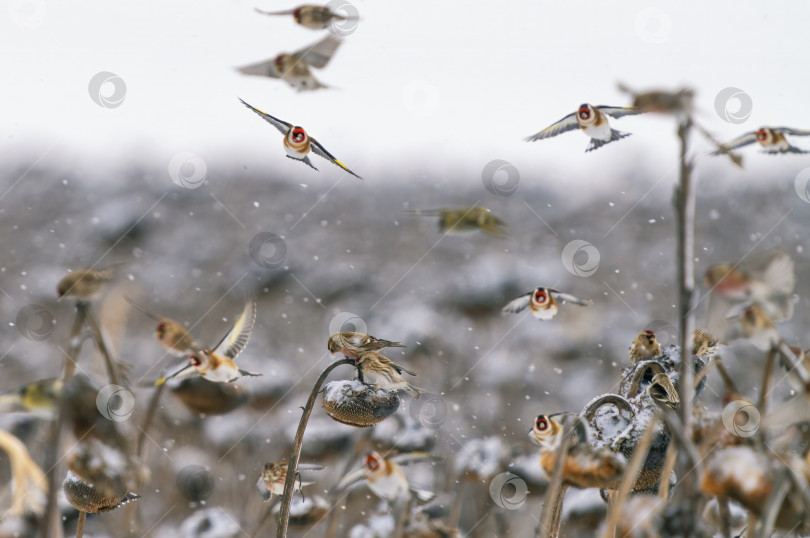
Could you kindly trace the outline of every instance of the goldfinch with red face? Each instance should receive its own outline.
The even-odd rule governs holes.
[[[400,454],[386,459],[374,450],[366,455],[363,466],[348,473],[338,484],[338,488],[342,490],[359,481],[364,480],[373,493],[382,499],[392,502],[409,497],[412,493],[422,500],[428,500],[434,496],[431,492],[412,488],[405,474],[400,465],[410,463],[433,460],[427,453],[414,453]]]
[[[339,38],[330,35],[316,43],[292,53],[281,53],[271,59],[237,68],[239,72],[246,75],[259,76],[281,79],[298,91],[314,90],[328,87],[315,78],[310,68],[321,69],[327,65],[342,42]]]
[[[318,169],[313,165],[308,156],[311,151],[335,164],[348,173],[362,180],[362,178],[350,170],[338,160],[313,138],[309,137],[302,127],[293,125],[263,112],[240,99],[240,102],[279,130],[284,136],[283,144],[288,158],[301,161],[317,171]]]
[[[539,287],[534,290],[513,300],[503,307],[502,311],[505,313],[520,313],[528,307],[534,317],[541,320],[550,320],[555,317],[558,311],[558,303],[568,303],[579,306],[592,306],[593,302],[590,300],[580,299],[574,296],[560,292],[552,288]]]
[[[543,130],[527,138],[526,141],[535,141],[553,137],[578,128],[584,132],[591,140],[585,151],[589,152],[599,148],[608,143],[630,136],[631,133],[624,133],[611,128],[607,116],[616,118],[643,113],[639,109],[631,107],[593,106],[584,102],[577,111],[570,114]]]
[[[810,152],[803,150],[791,145],[788,141],[785,135],[798,136],[810,136],[810,130],[802,130],[785,127],[763,127],[755,131],[748,132],[729,142],[721,145],[722,149],[728,151],[755,143],[759,143],[763,149],[762,153],[773,154],[781,154],[788,153],[805,154]],[[711,153],[711,155],[718,155],[722,152],[719,150]]]
[[[254,7],[255,11],[263,15],[274,16],[279,16],[292,15],[296,23],[306,28],[313,29],[323,29],[327,28],[334,22],[340,22],[357,19],[357,17],[346,16],[333,12],[328,6],[310,5],[301,5],[291,10],[277,11],[272,12],[260,10]]]
[[[249,298],[242,312],[236,321],[234,326],[212,350],[206,349],[191,353],[189,357],[189,365],[169,376],[160,379],[154,384],[159,385],[172,378],[192,368],[208,381],[226,383],[234,381],[244,376],[258,376],[263,375],[252,373],[239,369],[234,360],[246,346],[255,323],[256,313],[256,304],[254,299]]]

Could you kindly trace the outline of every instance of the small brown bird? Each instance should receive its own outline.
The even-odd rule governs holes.
[[[494,235],[502,235],[506,233],[502,228],[506,224],[486,208],[475,206],[457,209],[442,208],[433,210],[405,210],[410,214],[421,216],[439,217],[439,233],[452,232],[464,232],[479,229]]]
[[[728,315],[736,305],[747,305],[755,302],[760,303],[766,314],[775,322],[789,320],[793,313],[795,277],[794,263],[790,256],[778,250],[770,250],[748,256],[736,264],[724,263],[712,265],[706,272],[704,284],[710,288],[707,315],[706,329],[722,338],[725,332]]]
[[[256,304],[253,298],[249,297],[242,312],[236,321],[234,326],[213,349],[207,349],[193,352],[189,357],[189,365],[169,376],[160,379],[154,384],[159,385],[191,368],[195,369],[201,376],[210,381],[224,383],[232,382],[244,376],[259,376],[263,374],[254,374],[238,368],[234,360],[246,346],[255,323],[256,313]]]
[[[810,152],[798,148],[790,144],[785,135],[798,136],[810,136],[810,130],[802,130],[785,127],[762,127],[760,129],[746,133],[731,141],[721,145],[721,149],[712,153],[711,155],[718,155],[723,151],[728,151],[758,142],[763,149],[762,153],[773,154],[771,155],[788,153],[801,154],[805,154]]]
[[[125,299],[134,307],[153,320],[157,321],[155,333],[157,340],[173,354],[177,356],[183,356],[202,349],[195,342],[183,325],[176,321],[165,317],[156,315],[139,306],[136,302],[125,295]]]
[[[241,67],[236,70],[245,75],[260,76],[281,79],[298,91],[314,90],[329,87],[315,78],[310,68],[322,69],[327,65],[342,42],[339,38],[329,35],[318,42],[292,53],[281,53],[270,59]]]
[[[562,293],[552,288],[539,287],[534,290],[513,300],[503,307],[502,311],[505,313],[517,313],[521,312],[528,307],[535,318],[543,320],[550,320],[558,313],[558,303],[568,303],[580,306],[592,306],[593,302],[590,300],[580,299],[572,295]]]
[[[279,496],[283,495],[287,475],[288,463],[284,462],[276,463],[270,462],[265,464],[257,483],[257,490],[259,494],[265,502],[269,502],[273,495]],[[325,470],[324,466],[313,464],[300,464],[296,467],[297,471],[316,471]],[[300,475],[296,477],[293,491],[300,491],[303,486],[311,485],[315,482],[301,482]]]
[[[80,300],[85,299],[94,299],[103,292],[107,285],[114,277],[117,268],[126,262],[121,262],[110,265],[104,269],[98,270],[90,268],[82,268],[71,271],[61,279],[57,286],[57,292],[60,299],[64,297],[73,297]]]
[[[406,347],[403,343],[381,339],[359,332],[336,332],[329,337],[327,347],[331,354],[339,352],[348,358],[359,359],[359,354],[365,351],[375,351],[389,347]]]
[[[649,396],[657,403],[670,408],[676,410],[680,402],[678,394],[669,376],[663,373],[658,373],[653,378],[647,389]]]
[[[414,386],[402,377],[402,372],[415,376],[417,374],[398,365],[376,351],[363,351],[355,361],[359,377],[364,383],[372,385],[376,388],[391,390],[403,390],[411,395],[414,399],[419,399],[424,390]]]
[[[428,500],[434,496],[431,492],[412,488],[405,474],[400,465],[422,461],[430,461],[434,458],[424,453],[413,453],[399,454],[390,458],[385,458],[374,450],[366,455],[363,467],[350,472],[338,483],[338,488],[342,490],[364,478],[368,486],[374,494],[381,498],[392,502],[409,496],[413,493],[422,500]]]
[[[748,340],[759,349],[765,351],[769,350],[780,342],[781,337],[772,320],[766,313],[762,306],[758,303],[753,303],[742,311],[739,317],[739,322],[743,337]]]
[[[657,89],[641,92],[637,92],[620,83],[619,90],[630,94],[633,98],[632,107],[642,112],[649,113],[678,114],[691,114],[693,109],[693,101],[695,94],[694,90],[690,88],[684,88],[674,91]]]
[[[620,483],[626,464],[625,459],[619,454],[613,452],[606,448],[594,448],[590,442],[587,426],[579,419],[573,430],[577,436],[569,446],[567,455],[563,464],[563,480],[568,484],[581,488],[613,489]],[[540,465],[549,476],[553,474],[557,459],[557,450],[563,439],[564,426],[551,415],[538,415],[529,436],[540,447]]]
[[[329,27],[334,22],[340,22],[350,20],[356,20],[357,17],[339,14],[332,11],[329,6],[309,5],[301,5],[291,10],[277,11],[265,11],[254,8],[256,12],[264,15],[273,16],[277,16],[292,15],[296,23],[306,28],[313,29],[324,29]]]
[[[661,347],[656,338],[654,331],[650,330],[646,330],[639,333],[630,346],[629,353],[631,360],[634,365],[642,360],[651,359],[658,356],[662,353]]]
[[[696,329],[693,334],[693,343],[692,354],[699,357],[708,358],[712,357],[717,354],[719,347],[719,340],[709,332],[703,329]]]
[[[580,105],[577,111],[570,114],[539,132],[525,139],[527,141],[535,141],[553,137],[572,130],[579,129],[590,138],[590,142],[585,151],[589,152],[599,148],[608,143],[630,136],[631,133],[621,132],[612,128],[607,117],[619,118],[629,115],[639,114],[645,111],[636,108],[628,107],[617,107],[601,105],[595,106],[585,103]]]

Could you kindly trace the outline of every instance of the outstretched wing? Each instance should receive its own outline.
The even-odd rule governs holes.
[[[795,136],[810,136],[810,130],[804,130],[785,127],[778,127],[773,130],[787,134]]]
[[[360,481],[365,478],[365,467],[362,467],[355,469],[345,475],[340,481],[337,487],[339,490],[343,490]]]
[[[729,142],[720,145],[722,148],[727,151],[752,144],[756,142],[756,132],[752,131],[741,136]],[[711,153],[711,155],[718,155],[721,153],[719,150]]]
[[[581,306],[593,306],[593,301],[586,299],[581,299],[572,295],[560,292],[554,289],[548,289],[548,291],[554,294],[555,298],[559,301],[564,303],[568,303]]]
[[[620,118],[624,116],[640,114],[644,112],[644,111],[638,108],[632,107],[618,107],[598,105],[600,106],[595,107],[603,113],[608,115],[614,118]]]
[[[531,297],[533,292],[530,292],[513,300],[506,305],[502,308],[502,312],[507,313],[518,313],[526,309],[530,305]]]
[[[280,78],[280,74],[276,68],[275,58],[272,58],[265,61],[255,63],[236,68],[238,72],[245,75],[264,76],[274,78]],[[242,101],[245,104],[258,113],[260,113],[264,118],[264,114]]]
[[[249,297],[243,310],[230,332],[223,338],[214,350],[214,354],[223,355],[229,358],[234,359],[246,346],[255,323],[256,311],[256,304],[253,298]]]
[[[268,114],[254,107],[246,102],[240,98],[240,102],[247,107],[253,111],[278,129],[282,134],[286,134],[292,127],[292,124],[286,122]]]
[[[316,154],[330,161],[335,164],[341,168],[345,171],[359,179],[363,179],[361,177],[349,169],[339,161],[330,153],[317,141],[313,138],[310,137],[311,147],[312,151]]]
[[[289,15],[293,14],[293,10],[276,11],[272,12],[268,11],[264,11],[257,8],[254,8],[255,11],[260,14],[265,15],[275,16],[276,15]]]
[[[555,123],[535,134],[525,139],[527,141],[534,141],[549,138],[578,128],[578,124],[576,118],[576,112],[573,112]]]
[[[395,455],[386,459],[389,461],[401,465],[407,465],[412,463],[427,462],[437,462],[442,461],[442,458],[430,454],[426,452],[409,452]]]
[[[311,45],[293,53],[293,55],[297,60],[316,68],[322,68],[326,66],[337,49],[342,43],[342,39],[330,34],[321,40]]]

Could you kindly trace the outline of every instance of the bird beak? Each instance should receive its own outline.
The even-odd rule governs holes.
[[[191,364],[185,366],[171,375],[161,378],[156,381],[154,385],[159,386],[163,384],[168,380],[173,378],[182,373],[192,368]]]

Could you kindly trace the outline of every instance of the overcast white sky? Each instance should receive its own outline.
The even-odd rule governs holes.
[[[631,117],[614,122],[616,128],[633,132],[633,137],[585,155],[586,137],[576,132],[529,145],[521,140],[574,110],[582,102],[623,105],[629,99],[615,88],[619,79],[634,87],[691,85],[697,89],[703,122],[724,140],[766,124],[810,128],[810,111],[807,107],[810,3],[790,1],[634,2],[558,2],[517,0],[446,2],[427,0],[388,2],[352,0],[363,19],[318,78],[337,89],[298,94],[281,81],[241,76],[232,68],[306,46],[325,34],[296,26],[290,18],[269,18],[254,13],[253,8],[282,9],[296,5],[294,1],[262,0],[83,1],[3,0],[6,7],[0,14],[0,93],[1,170],[18,161],[28,162],[56,142],[43,164],[72,166],[80,160],[118,167],[134,162],[164,167],[177,152],[190,151],[215,164],[258,163],[313,181],[333,181],[341,171],[322,162],[321,176],[283,157],[280,134],[238,104],[237,96],[276,116],[303,126],[341,160],[366,178],[384,180],[388,174],[470,175],[478,182],[483,164],[498,157],[515,163],[524,175],[543,171],[548,178],[591,177],[595,172],[670,161],[675,152],[671,119]],[[723,122],[714,111],[715,94],[730,86],[745,90],[754,105],[749,119],[739,126]],[[128,87],[122,105],[111,110],[98,106],[88,96],[88,82],[98,71],[113,71]],[[765,174],[775,160],[748,148],[748,175]],[[724,170],[728,164],[715,161],[708,166]],[[790,156],[798,165],[808,159]]]

